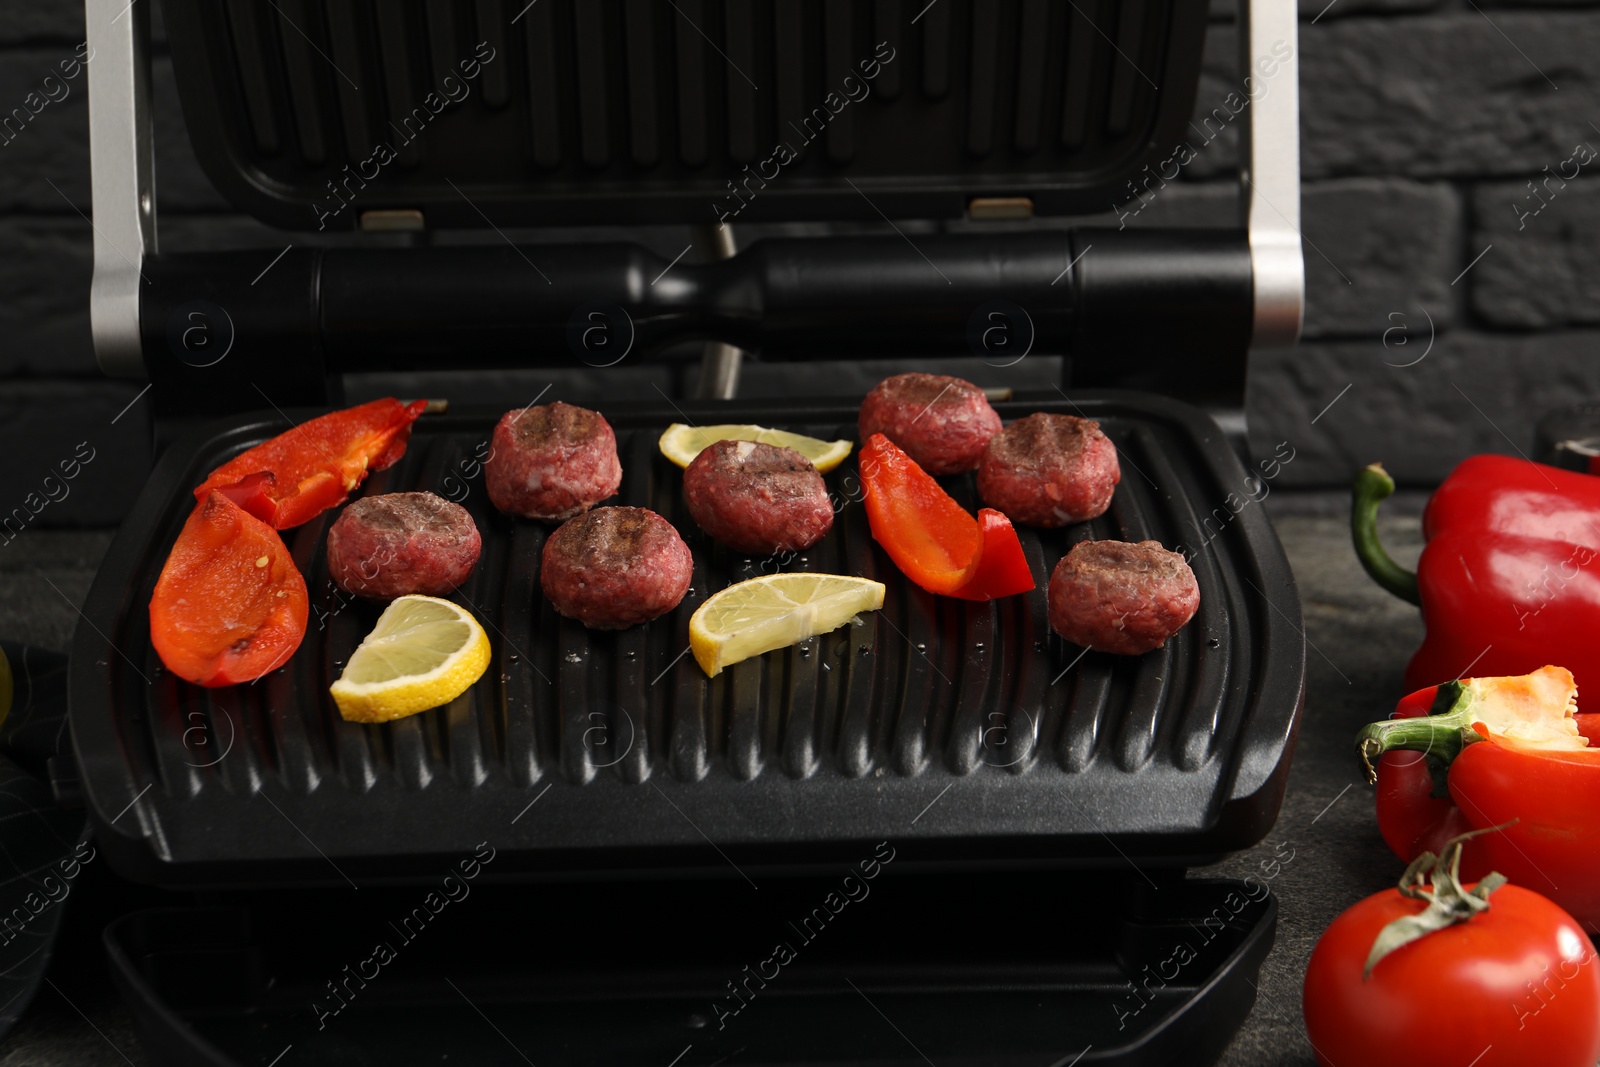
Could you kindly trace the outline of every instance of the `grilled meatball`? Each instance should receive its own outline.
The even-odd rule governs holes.
[[[617,492],[622,477],[614,432],[600,413],[559,402],[505,413],[492,432],[492,451],[484,466],[485,485],[491,500],[503,513],[556,522],[572,517]]]
[[[673,526],[660,515],[647,509],[631,507],[602,507],[564,522],[545,542],[541,564],[541,585],[558,613],[598,630],[620,630],[655,618],[677,607],[689,588],[693,570],[692,554]]]
[[[823,478],[806,456],[790,448],[747,441],[719,440],[701,451],[685,471],[683,485],[688,509],[697,524],[718,541],[740,552],[765,554],[804,549],[818,542],[832,526],[833,510]]]
[[[978,489],[985,503],[1005,513],[1012,521],[1043,527],[1057,527],[1098,517],[1107,510],[1121,475],[1116,449],[1095,421],[1070,415],[1038,413],[1013,422],[989,440],[978,469]]]
[[[1048,588],[1049,621],[1053,629],[1068,640],[1100,651],[1132,655],[1158,648],[1192,618],[1199,604],[1199,590],[1193,572],[1181,554],[1167,550],[1155,540],[1132,543],[1106,540],[1077,543],[1054,569]]]
[[[873,433],[881,432],[914,459],[928,474],[943,475],[970,471],[977,466],[988,440],[1001,429],[1001,420],[979,387],[957,377],[919,373],[906,373],[887,378],[872,389],[861,404],[858,423],[861,442],[867,441]]]
[[[328,530],[326,546],[328,567],[332,580],[345,591],[371,599],[390,599],[409,594],[445,596],[468,578],[481,553],[481,537],[470,514],[463,508],[430,492],[405,492],[360,498],[346,507]]]

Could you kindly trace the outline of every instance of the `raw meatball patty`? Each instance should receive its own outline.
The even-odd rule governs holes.
[[[978,469],[978,487],[984,503],[1005,513],[1013,521],[1043,527],[1057,527],[1101,516],[1108,508],[1121,473],[1115,447],[1093,420],[1068,415],[1037,413],[1015,421],[989,440]]]
[[[722,439],[702,450],[684,472],[684,491],[688,509],[697,524],[718,541],[738,551],[763,554],[804,549],[818,542],[832,526],[833,510],[823,478],[810,461],[798,451],[770,444]]]
[[[1132,543],[1108,540],[1077,543],[1055,567],[1048,588],[1049,621],[1053,629],[1069,641],[1101,651],[1132,655],[1158,648],[1192,618],[1199,604],[1199,590],[1193,573],[1182,554],[1166,550],[1155,540]]]
[[[457,588],[469,576],[481,553],[481,536],[467,510],[430,492],[405,492],[360,498],[347,506],[328,530],[326,548],[330,578],[346,592],[374,599],[389,599],[412,594],[443,596]]]
[[[957,377],[906,372],[883,380],[870,391],[861,405],[858,423],[861,442],[866,442],[873,433],[881,432],[914,459],[928,473],[942,476],[975,469],[990,438],[1001,430],[1001,420],[979,387]]]
[[[492,503],[504,513],[557,522],[574,516],[615,493],[621,482],[621,469],[613,430],[600,413],[559,402],[505,413],[493,430],[491,454],[484,464],[485,484]]]
[[[602,507],[564,522],[546,541],[541,562],[541,584],[557,612],[598,630],[619,630],[653,619],[676,607],[689,588],[693,570],[692,554],[673,526],[659,514],[641,507]]]

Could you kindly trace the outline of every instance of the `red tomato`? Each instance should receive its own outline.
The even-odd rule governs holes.
[[[1515,885],[1504,885],[1489,895],[1489,908],[1468,920],[1428,934],[1390,952],[1363,981],[1364,963],[1380,930],[1392,920],[1423,911],[1425,903],[1392,890],[1374,894],[1341,913],[1326,930],[1312,954],[1303,988],[1307,1034],[1320,1063],[1328,1067],[1417,1067],[1426,1063],[1467,1067],[1593,1067],[1600,1058],[1600,971],[1595,948],[1569,913],[1541,895]]]

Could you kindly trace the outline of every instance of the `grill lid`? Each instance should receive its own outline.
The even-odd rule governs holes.
[[[163,0],[173,62],[191,141],[212,181],[235,206],[276,227],[299,230],[381,228],[647,223],[961,216],[975,197],[991,218],[1028,211],[1053,215],[1098,212],[1133,195],[1128,179],[1183,139],[1198,81],[1207,4],[1193,0],[1081,0],[1072,4],[962,0],[673,0],[453,0],[405,4],[359,0]]]

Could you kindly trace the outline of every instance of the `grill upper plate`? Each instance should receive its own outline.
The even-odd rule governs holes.
[[[169,448],[101,565],[74,640],[70,718],[87,796],[107,851],[126,874],[163,883],[349,879],[422,873],[483,839],[495,844],[500,872],[808,864],[856,854],[862,842],[893,838],[921,860],[1183,863],[1254,843],[1276,818],[1303,689],[1304,647],[1293,577],[1247,474],[1212,421],[1188,406],[1142,394],[1100,393],[996,405],[1006,420],[1043,409],[1097,418],[1121,452],[1124,477],[1104,518],[1056,532],[1018,528],[1040,588],[992,605],[932,597],[905,580],[869,535],[853,458],[825,478],[840,507],[833,532],[789,567],[869,575],[889,585],[884,609],[854,626],[736,665],[710,681],[686,652],[689,616],[712,591],[777,565],[717,548],[690,520],[681,501],[681,473],[658,453],[655,439],[670,421],[755,421],[830,438],[855,436],[855,408],[836,404],[613,405],[603,410],[617,431],[625,478],[614,503],[649,506],[675,523],[696,555],[692,591],[673,614],[618,634],[593,633],[556,615],[538,590],[538,562],[547,527],[496,513],[475,470],[498,412],[458,412],[420,419],[402,462],[367,479],[366,494],[426,488],[464,503],[485,537],[482,562],[456,597],[486,624],[495,654],[485,678],[450,706],[385,725],[341,721],[326,690],[380,611],[337,592],[328,581],[321,544],[336,509],[284,535],[312,593],[308,638],[287,666],[251,685],[204,691],[167,673],[150,645],[146,607],[166,554],[193,503],[190,490],[215,465],[287,426],[282,417],[239,416]],[[1054,563],[1077,539],[1153,539],[1190,547],[1202,597],[1198,617],[1162,649],[1135,659],[1085,652],[1049,632],[1044,587]],[[978,506],[972,475],[945,480],[966,507]]]
[[[1040,215],[1089,214],[1125,201],[1187,140],[1200,73],[1208,5],[1202,0],[1020,0],[915,0],[671,0],[437,0],[403,4],[385,0],[163,0],[174,75],[191,141],[208,177],[234,206],[279,229],[354,230],[365,211],[399,211],[432,229],[496,227],[857,219],[962,217],[972,197],[1027,196]],[[1220,108],[1202,137],[1229,121]]]

